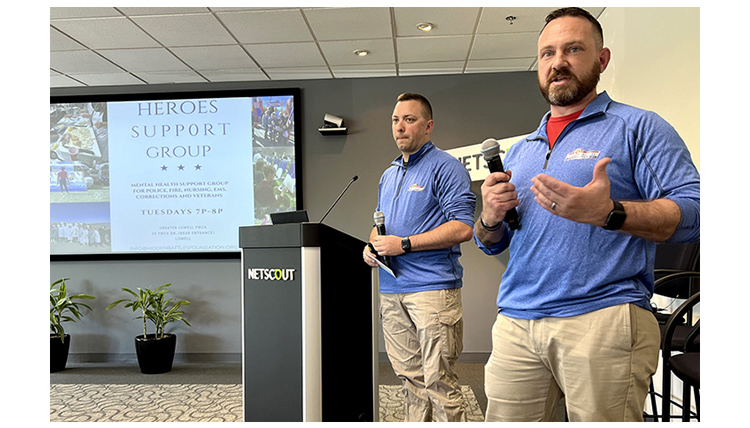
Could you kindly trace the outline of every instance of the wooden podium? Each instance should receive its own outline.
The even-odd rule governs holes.
[[[326,225],[314,223],[268,225],[239,228],[239,241],[242,254],[243,298],[243,401],[245,421],[271,422],[278,421],[377,421],[378,414],[377,371],[377,292],[373,290],[372,271],[362,260],[362,251],[366,243]]]

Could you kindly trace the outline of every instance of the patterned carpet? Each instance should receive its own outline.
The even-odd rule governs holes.
[[[379,410],[381,422],[403,422],[405,415],[403,405],[402,387],[399,385],[379,385],[379,397],[380,405]],[[461,386],[466,414],[467,422],[483,422],[484,418],[473,391],[468,385]]]
[[[242,409],[242,386],[234,384],[159,384],[155,385],[137,384],[50,384],[50,422],[226,422],[238,422],[243,420]],[[402,421],[404,417],[400,386],[380,385],[380,422],[395,422]],[[471,388],[467,386],[462,386],[468,422],[483,422],[482,413]]]
[[[64,421],[77,422],[170,422],[227,422],[242,421],[242,385],[212,384],[160,384],[156,385],[138,384],[51,384],[50,388],[50,422]]]

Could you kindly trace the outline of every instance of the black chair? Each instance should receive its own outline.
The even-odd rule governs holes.
[[[688,333],[681,339],[681,346],[674,347],[680,340],[675,340],[677,332],[687,326],[683,322],[690,324],[694,307],[700,303],[700,292],[697,292],[682,304],[672,315],[666,325],[661,347],[663,355],[663,367],[662,404],[662,421],[669,422],[670,418],[671,373],[675,374],[683,383],[682,420],[686,422],[690,421],[692,415],[699,421],[700,357],[700,320],[690,327]],[[691,413],[691,387],[696,400],[696,414]],[[674,275],[685,275],[694,274],[685,272]],[[672,355],[676,350],[681,353]]]
[[[654,277],[655,281],[654,294],[674,299],[686,299],[700,290],[699,279],[691,277],[683,277],[660,283],[659,279],[671,274],[681,272],[700,272],[700,242],[682,244],[660,243],[656,247]],[[670,312],[664,312],[666,308],[655,308],[655,314],[660,324],[665,325],[670,316]]]
[[[654,295],[669,298],[673,301],[686,299],[700,290],[699,276],[697,273],[700,269],[700,243],[674,244],[661,243],[657,245],[655,260],[655,267],[654,274],[655,278]],[[663,408],[665,400],[667,410],[671,401],[670,394],[660,394],[655,391],[652,379],[649,390],[652,414],[644,413],[644,420],[650,419],[655,422],[659,420],[659,414],[656,397],[662,397]],[[662,342],[665,334],[665,326],[671,315],[667,308],[658,308],[653,302],[654,312],[660,327]],[[672,349],[680,349],[689,330],[689,328],[684,321],[673,335]],[[676,273],[690,272],[693,274],[672,276]],[[662,346],[662,355],[664,355]]]

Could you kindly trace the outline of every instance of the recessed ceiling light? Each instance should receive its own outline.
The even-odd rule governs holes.
[[[422,31],[427,32],[431,31],[435,26],[435,25],[429,22],[421,22],[416,25],[418,29]]]
[[[358,56],[362,57],[367,56],[370,52],[367,50],[355,50],[353,53]]]

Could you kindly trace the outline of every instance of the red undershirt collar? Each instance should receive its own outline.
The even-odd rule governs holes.
[[[547,123],[547,134],[550,146],[550,150],[551,149],[559,136],[567,125],[578,118],[583,113],[584,109],[581,110],[568,115],[556,117],[550,117]]]

